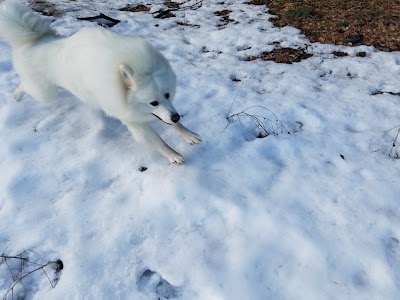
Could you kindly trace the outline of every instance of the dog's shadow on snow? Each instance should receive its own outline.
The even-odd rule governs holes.
[[[103,125],[103,126],[101,130],[98,135],[100,139],[104,142],[111,140],[119,139],[122,135],[125,138],[127,134],[129,134],[127,129],[125,125],[124,125],[117,119],[107,116],[104,112],[100,111],[99,110],[98,115]]]

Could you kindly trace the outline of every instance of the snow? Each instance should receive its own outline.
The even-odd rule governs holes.
[[[14,255],[31,250],[30,259],[43,262],[61,259],[64,267],[54,289],[42,272],[36,272],[19,284],[14,294],[25,295],[26,299],[398,299],[400,295],[400,254],[399,161],[390,157],[397,149],[392,147],[400,121],[399,91],[400,54],[377,52],[374,48],[363,46],[352,48],[311,43],[295,27],[274,28],[266,8],[234,2],[205,1],[199,10],[175,11],[176,18],[154,19],[151,13],[163,7],[161,1],[152,5],[150,13],[131,13],[114,10],[133,1],[76,1],[53,1],[66,15],[49,19],[60,34],[69,35],[84,27],[97,25],[75,19],[102,13],[122,21],[111,29],[120,33],[145,37],[169,59],[178,76],[178,91],[174,104],[182,116],[184,125],[201,135],[204,142],[198,146],[190,146],[160,123],[153,126],[186,157],[183,165],[175,166],[156,153],[150,153],[132,139],[127,129],[119,122],[83,104],[64,90],[56,103],[45,106],[28,97],[18,104],[13,99],[12,92],[20,80],[12,68],[10,47],[0,42],[0,198],[0,254]],[[260,61],[244,61],[245,57],[272,50],[278,47],[305,48],[313,57],[291,65]],[[237,114],[250,107],[249,113],[271,119],[272,123],[263,120],[268,130],[274,129],[277,134],[258,139],[256,126],[246,117],[227,119],[227,115]],[[0,297],[4,295],[13,281],[5,261],[0,264]],[[231,10],[229,17],[235,21],[223,26],[214,11]],[[334,58],[332,51],[346,52],[350,56]],[[359,51],[367,52],[367,57],[356,57]],[[185,22],[196,26],[179,26],[177,22]],[[17,273],[18,266],[11,266],[11,270]]]

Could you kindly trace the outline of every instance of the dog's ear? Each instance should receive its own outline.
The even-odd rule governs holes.
[[[119,67],[119,71],[122,79],[126,87],[130,89],[134,89],[136,84],[135,85],[134,72],[131,67],[127,66],[128,65],[121,64]]]

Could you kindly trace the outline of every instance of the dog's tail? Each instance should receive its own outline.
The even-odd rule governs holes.
[[[45,20],[28,8],[18,4],[13,0],[4,0],[0,5],[0,36],[11,44],[11,46],[20,46],[27,43],[32,42],[45,35],[52,34],[56,33],[51,29],[49,25]]]

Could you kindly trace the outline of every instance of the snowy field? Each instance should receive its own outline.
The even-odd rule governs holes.
[[[20,255],[39,265],[60,259],[64,269],[57,271],[51,264],[27,276],[6,295],[13,283],[38,265],[10,258],[0,260],[0,297],[8,299],[342,299],[400,299],[400,175],[398,139],[400,124],[400,53],[380,53],[370,46],[353,48],[310,43],[296,28],[273,28],[267,7],[249,5],[239,1],[204,1],[201,8],[175,11],[176,17],[160,20],[151,14],[165,6],[154,0],[150,12],[131,13],[115,10],[133,1],[52,1],[63,14],[48,19],[61,35],[70,35],[83,27],[98,25],[76,18],[96,15],[101,12],[122,22],[110,29],[123,34],[144,36],[169,59],[178,77],[178,90],[174,104],[182,116],[183,123],[202,136],[203,144],[191,147],[162,124],[153,124],[163,137],[185,157],[184,165],[173,165],[157,153],[151,153],[134,141],[122,123],[82,103],[64,90],[54,104],[43,106],[28,96],[16,104],[11,93],[20,81],[12,66],[10,47],[0,41],[0,254],[13,256]],[[246,57],[282,47],[305,48],[313,57],[291,65],[259,60],[245,61]],[[214,12],[230,9],[227,25]],[[333,51],[347,52],[347,57],[334,57]],[[366,57],[357,57],[359,51],[366,52]]]

